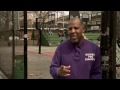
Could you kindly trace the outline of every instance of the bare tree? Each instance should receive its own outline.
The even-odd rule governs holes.
[[[46,19],[48,22],[49,12],[50,11],[34,11],[34,12],[39,19],[39,20],[42,30],[44,30],[44,26]]]
[[[12,18],[11,11],[0,11],[0,17],[1,25],[0,26],[4,28],[1,28],[1,32],[3,29],[4,31],[9,30],[9,24]]]
[[[12,19],[12,12],[10,11],[0,11],[0,27],[1,37],[4,37],[5,39],[9,39],[8,38],[10,35],[10,23]],[[9,34],[8,35],[8,33],[9,33]]]

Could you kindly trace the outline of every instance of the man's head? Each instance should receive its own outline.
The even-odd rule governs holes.
[[[68,27],[68,33],[70,37],[70,39],[73,43],[77,43],[81,41],[82,38],[83,40],[82,32],[83,34],[85,30],[84,27],[82,20],[80,18],[74,17],[76,18],[72,18],[69,22]]]

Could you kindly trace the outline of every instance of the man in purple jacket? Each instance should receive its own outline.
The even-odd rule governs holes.
[[[70,37],[70,39],[63,42],[58,46],[53,57],[50,68],[50,73],[54,79],[102,79],[101,61],[101,58],[100,49],[97,45],[86,39],[85,40],[82,34],[85,32],[83,31],[85,31],[83,23],[80,18],[74,18],[69,21],[68,29],[68,33]]]

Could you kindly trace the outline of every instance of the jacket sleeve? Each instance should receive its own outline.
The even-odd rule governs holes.
[[[61,53],[60,49],[61,49],[59,45],[58,48],[56,50],[51,62],[50,68],[50,72],[51,76],[55,79],[59,79],[61,77],[57,75],[57,71],[60,66],[61,66],[60,61],[61,63],[60,59],[61,61],[61,55],[60,51]]]
[[[96,51],[95,61],[93,62],[91,71],[90,75],[90,79],[102,79],[102,72],[101,61],[101,57],[100,48],[97,48]]]

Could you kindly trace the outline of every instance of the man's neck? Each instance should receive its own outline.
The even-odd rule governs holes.
[[[84,39],[83,35],[80,40],[77,42],[72,43],[76,45],[77,45],[83,41]]]

